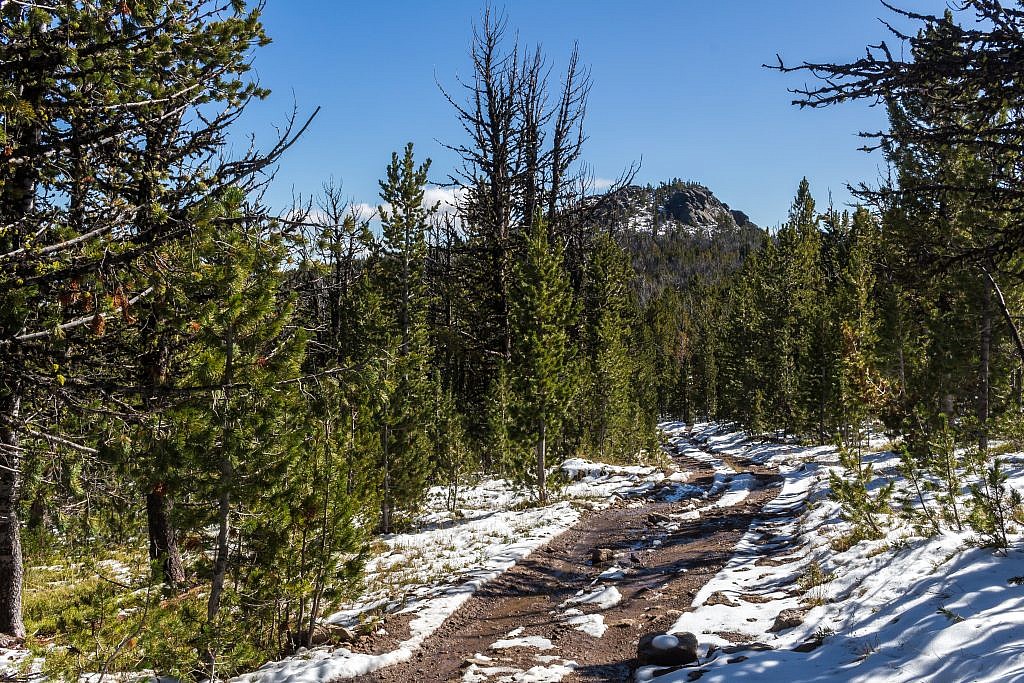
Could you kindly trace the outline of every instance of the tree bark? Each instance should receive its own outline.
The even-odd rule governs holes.
[[[230,387],[233,380],[234,340],[234,329],[230,325],[227,331],[225,368],[224,375],[224,398],[221,440],[220,485],[220,492],[218,500],[218,532],[215,562],[208,604],[208,622],[212,625],[218,613],[228,564],[229,542],[230,493],[234,472],[228,441],[231,437],[231,392]],[[211,651],[211,678],[213,653]]]
[[[389,455],[389,448],[388,429],[386,425],[381,429],[381,441],[383,460],[383,489],[381,503],[381,533],[388,535],[391,531],[392,522],[391,477]]]
[[[167,484],[161,474],[167,466],[166,455],[161,457],[159,429],[155,429],[149,443],[153,453],[151,460],[154,465],[154,478],[146,495],[146,510],[150,560],[160,565],[161,579],[166,586],[173,589],[184,584],[185,576],[173,521],[173,498],[169,495]],[[167,382],[170,353],[166,337],[159,332],[161,321],[156,308],[161,304],[154,300],[149,316],[148,323],[141,331],[148,350],[143,360],[141,381],[147,390],[145,403],[147,410],[154,410],[154,399]]]
[[[985,271],[988,282],[994,291],[1000,310],[1013,338],[1021,361],[1024,362],[1024,341],[1010,311],[1002,291],[994,277],[987,271]]]
[[[20,639],[25,638],[25,629],[22,616],[22,587],[24,575],[18,513],[19,494],[21,483],[21,452],[18,435],[14,426],[20,414],[20,398],[16,386],[13,392],[4,396],[0,394],[0,414],[9,419],[9,424],[0,425],[0,633]]]
[[[541,419],[537,447],[537,460],[536,464],[537,468],[538,494],[539,500],[542,504],[547,502],[546,480],[546,421]]]
[[[990,408],[989,402],[990,386],[990,364],[992,329],[992,312],[991,308],[992,292],[987,282],[983,284],[982,305],[982,316],[980,328],[980,340],[977,413],[979,433],[978,438],[980,451],[985,454],[988,449],[988,423]]]
[[[146,506],[149,542],[149,553],[151,562],[159,565],[163,582],[169,587],[174,588],[184,584],[185,576],[175,532],[172,523],[173,501],[167,495],[163,483],[158,483],[146,496]]]

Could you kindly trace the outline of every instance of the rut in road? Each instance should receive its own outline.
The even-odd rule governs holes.
[[[637,642],[644,633],[668,630],[682,611],[689,609],[698,590],[726,564],[739,540],[765,503],[776,496],[782,481],[775,472],[732,458],[729,465],[753,478],[750,493],[737,506],[718,506],[721,494],[701,500],[693,513],[693,501],[667,502],[654,499],[626,500],[606,510],[586,514],[575,526],[481,589],[430,637],[410,661],[374,672],[354,680],[385,683],[516,680],[516,674],[534,669],[566,672],[561,681],[613,682],[629,680]],[[581,591],[595,592],[604,586],[605,605],[575,605],[579,611],[601,617],[578,616],[598,629],[587,634],[566,621],[567,601]],[[694,472],[690,482],[709,490],[715,475],[709,464],[684,456],[680,447],[669,452],[682,468]],[[611,549],[618,572],[592,560],[597,548]],[[384,624],[389,631],[403,628],[401,621]],[[597,638],[602,618],[607,631]],[[673,516],[693,519],[672,522]]]

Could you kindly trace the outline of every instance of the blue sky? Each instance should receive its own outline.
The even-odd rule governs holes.
[[[744,211],[765,227],[782,222],[801,176],[807,175],[820,204],[849,202],[845,183],[877,179],[883,164],[878,154],[859,153],[856,131],[884,125],[883,111],[860,104],[816,111],[794,108],[788,89],[805,81],[762,68],[780,53],[787,61],[852,59],[867,45],[887,36],[877,17],[892,17],[877,0],[512,0],[500,4],[523,43],[541,43],[554,64],[562,66],[574,40],[579,42],[583,61],[591,67],[594,85],[589,102],[585,159],[597,177],[614,178],[633,161],[643,161],[638,182],[652,182],[677,177],[703,182],[732,207]],[[457,90],[457,75],[469,76],[467,55],[472,23],[481,13],[483,0],[269,0],[263,20],[274,44],[255,53],[255,67],[262,84],[275,91],[267,101],[254,103],[240,127],[265,140],[291,109],[293,98],[303,113],[323,107],[313,127],[285,158],[267,200],[278,209],[288,205],[293,192],[315,192],[327,176],[336,178],[353,201],[376,203],[377,183],[393,151],[414,141],[418,156],[433,158],[432,180],[443,183],[457,160],[441,144],[461,142],[461,129],[436,83]],[[906,9],[942,12],[944,0],[897,0]]]

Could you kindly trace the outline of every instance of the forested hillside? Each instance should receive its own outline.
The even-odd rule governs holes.
[[[660,446],[659,420],[732,422],[758,440],[836,446],[841,456],[830,489],[851,529],[837,553],[865,540],[882,540],[899,518],[920,537],[972,530],[976,544],[1007,554],[1024,519],[1021,496],[1008,485],[1005,454],[1024,449],[1022,222],[1024,9],[991,0],[970,0],[941,16],[901,14],[917,26],[903,59],[883,45],[852,64],[778,64],[777,69],[825,76],[794,95],[809,108],[865,99],[885,105],[889,126],[863,135],[891,170],[883,183],[857,187],[858,206],[836,208],[815,202],[813,183],[794,177],[792,207],[781,225],[759,227],[696,181],[633,185],[636,168],[600,193],[585,163],[590,72],[576,48],[562,64],[522,39],[501,14],[485,9],[469,40],[471,76],[437,76],[463,137],[444,141],[460,165],[440,172],[412,146],[382,151],[376,213],[362,214],[333,180],[303,191],[290,207],[266,205],[275,166],[317,122],[317,109],[298,109],[264,145],[238,146],[238,121],[267,96],[251,68],[266,36],[259,3],[200,0],[99,0],[87,3],[0,2],[0,644],[23,673],[67,680],[124,673],[219,681],[341,638],[323,622],[387,570],[379,562],[396,534],[431,527],[439,495],[457,525],[469,486],[492,487],[540,520],[572,477],[643,477],[662,503],[733,493],[736,503],[775,474],[715,465],[702,492],[670,468],[697,465]],[[871,459],[872,434],[898,455],[900,486],[878,480]],[[425,191],[447,175],[455,205],[431,204]],[[369,620],[362,636],[384,637]]]

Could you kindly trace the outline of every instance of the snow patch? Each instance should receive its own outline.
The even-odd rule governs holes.
[[[531,648],[541,650],[549,650],[554,648],[553,644],[549,639],[539,636],[524,636],[501,639],[491,644],[489,649],[496,650],[515,648]]]
[[[577,595],[565,601],[561,606],[582,605],[593,607],[600,610],[606,610],[618,604],[622,600],[622,596],[618,589],[614,586],[606,586],[588,592],[584,591],[580,591]]]
[[[599,581],[612,581],[624,579],[626,574],[624,568],[616,564],[601,572],[597,577]]]
[[[744,434],[714,425],[698,425],[689,430],[671,423],[662,427],[681,449],[693,442],[721,454],[778,466],[784,482],[781,491],[744,535],[730,561],[693,598],[694,611],[681,615],[669,631],[696,633],[706,656],[708,647],[729,644],[715,633],[738,632],[774,648],[767,651],[743,651],[744,661],[711,654],[700,681],[782,680],[797,683],[845,681],[894,683],[964,681],[991,683],[1021,679],[1024,668],[1024,590],[1011,582],[1024,564],[1024,537],[1017,533],[1005,558],[971,545],[967,534],[947,532],[930,538],[915,537],[913,530],[896,518],[885,539],[861,542],[840,553],[830,548],[833,539],[847,533],[851,526],[842,520],[838,504],[829,498],[828,474],[838,470],[835,450],[828,447],[805,448],[794,444],[752,443]],[[878,475],[896,479],[898,489],[906,483],[898,478],[896,455],[886,452],[867,456]],[[803,623],[775,634],[769,632],[777,614],[788,608],[807,609]],[[688,670],[656,676],[657,666],[637,670],[634,680],[673,683],[688,681]],[[1013,488],[1024,488],[1024,464],[1016,454],[1005,459]],[[790,595],[800,578],[807,576],[813,562],[818,580]],[[794,648],[813,640],[821,645],[809,653],[794,652]],[[732,478],[720,502],[742,490],[735,482]],[[707,604],[716,592],[725,595],[732,604]],[[757,563],[763,556],[773,557],[774,563]]]
[[[604,622],[604,616],[600,614],[581,614],[568,617],[564,622],[577,630],[587,634],[595,638],[601,638],[609,627]]]
[[[652,639],[651,644],[655,649],[664,650],[668,650],[677,647],[679,643],[679,640],[676,636],[668,634],[663,634],[657,636]]]

